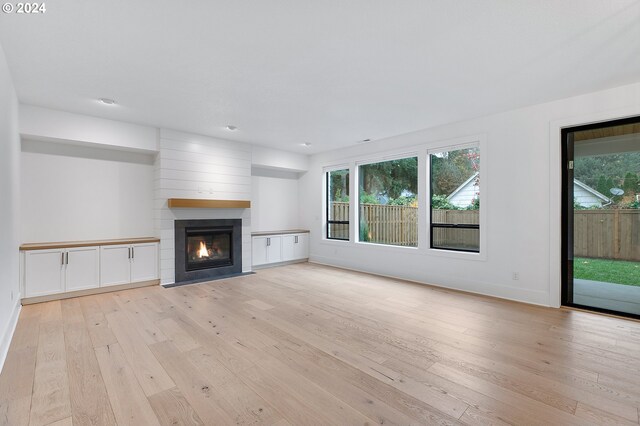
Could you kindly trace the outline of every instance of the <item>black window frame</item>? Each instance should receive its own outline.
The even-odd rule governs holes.
[[[350,225],[350,220],[342,221],[330,220],[330,173],[334,172],[338,170],[347,170],[349,173],[349,183],[350,181],[350,168],[341,169],[329,170],[325,172],[325,179],[326,197],[325,201],[326,207],[326,224],[325,237],[327,240],[344,241],[350,241],[351,231],[350,233],[350,228],[348,225],[348,238],[338,238],[330,236],[330,225],[335,224]],[[349,209],[349,215],[351,212]]]
[[[473,253],[479,254],[481,246],[480,241],[479,242],[477,250],[454,248],[448,247],[434,246],[434,229],[441,229],[445,228],[454,229],[478,229],[478,237],[480,240],[480,224],[471,224],[457,223],[453,224],[435,223],[433,221],[433,211],[432,202],[434,194],[433,189],[432,166],[431,156],[439,152],[448,152],[476,147],[480,152],[480,145],[471,145],[467,147],[459,147],[453,146],[449,148],[445,147],[428,153],[429,175],[427,178],[429,182],[429,196],[428,200],[429,206],[429,229],[430,249],[443,250],[456,252]],[[482,203],[479,208],[482,209]]]

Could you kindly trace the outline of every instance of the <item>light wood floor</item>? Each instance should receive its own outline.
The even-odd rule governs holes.
[[[310,264],[300,264],[258,271],[256,275],[170,289],[151,287],[28,306],[24,306],[0,381],[0,424],[35,425],[274,424],[280,425],[453,424],[583,425],[588,424],[638,424],[640,400],[640,323],[579,312],[542,308],[434,288]]]

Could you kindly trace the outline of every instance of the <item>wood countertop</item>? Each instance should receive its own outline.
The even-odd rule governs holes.
[[[251,235],[252,237],[257,236],[284,235],[289,234],[309,233],[311,231],[304,229],[293,229],[289,230],[269,231],[262,231],[252,232]]]
[[[103,240],[79,241],[54,242],[36,243],[25,243],[20,246],[20,251],[68,248],[95,246],[120,245],[130,244],[151,243],[161,242],[159,238],[151,237],[143,237],[141,238],[111,239]]]

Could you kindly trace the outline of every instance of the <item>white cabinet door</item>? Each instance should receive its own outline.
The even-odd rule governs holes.
[[[130,245],[112,245],[110,246],[104,246],[100,247],[100,287],[113,285],[126,284],[131,282],[131,278]]]
[[[295,235],[282,235],[282,261],[290,261],[296,259],[295,254],[296,246],[295,248],[296,242]]]
[[[304,259],[308,258],[308,234],[299,234],[295,235],[293,249],[293,259],[297,260]]]
[[[65,291],[72,291],[99,287],[99,247],[82,247],[80,248],[73,248],[67,249],[66,258],[66,282]]]
[[[131,282],[136,282],[153,280],[158,278],[158,245],[155,243],[150,243],[146,244],[137,244],[132,246],[131,269]]]
[[[51,250],[41,250],[25,251],[24,277],[26,297],[31,297],[59,293],[64,292],[64,250],[60,249],[55,249]]]
[[[274,263],[282,261],[282,236],[271,236],[267,238],[267,257],[268,263]]]
[[[265,264],[268,262],[267,255],[267,237],[252,237],[252,265],[256,266]]]

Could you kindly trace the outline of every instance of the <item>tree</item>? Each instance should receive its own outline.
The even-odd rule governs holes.
[[[610,187],[609,189],[607,186],[607,180],[605,176],[604,175],[600,175],[597,182],[596,190],[602,194],[608,196]],[[585,182],[585,183],[589,184],[586,182]]]
[[[344,202],[349,200],[349,170],[345,169],[346,170],[341,170],[333,171],[329,172],[330,185],[330,189],[329,200],[334,201],[340,202]]]
[[[635,194],[638,190],[638,177],[635,173],[631,172],[627,172],[624,178],[623,189],[625,190],[625,194]]]
[[[418,172],[417,165],[417,157],[411,157],[398,160],[387,161],[360,166],[360,189],[365,193],[374,196],[383,195],[393,199],[400,197],[406,191],[416,195],[417,191],[417,176]]]
[[[589,186],[608,196],[610,187],[603,192],[598,189],[599,176],[611,177],[615,181],[622,181],[625,172],[629,172],[637,174],[640,173],[640,152],[626,152],[624,153],[618,153],[576,158],[574,164],[574,174],[575,178],[583,182]]]
[[[460,149],[431,155],[431,182],[433,194],[447,196],[477,172],[479,171],[480,163],[480,154],[478,148],[470,148],[468,149]]]
[[[613,180],[613,178],[609,177],[606,181],[606,187],[607,189],[604,195],[606,195],[611,198],[612,194],[610,190],[615,187]]]

